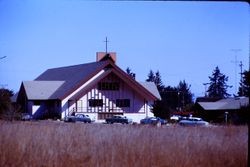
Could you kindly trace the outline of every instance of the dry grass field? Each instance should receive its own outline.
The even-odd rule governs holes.
[[[122,125],[116,124],[112,125],[98,124],[67,123],[50,121],[28,122],[8,122],[0,121],[0,166],[20,166],[59,167],[63,166],[67,167],[71,166],[102,167],[121,167],[125,166],[138,167],[185,167],[190,166],[219,167],[234,166],[239,167],[247,166],[247,151],[248,131],[246,126],[238,126],[198,127],[191,127],[169,126],[160,127],[133,125]]]

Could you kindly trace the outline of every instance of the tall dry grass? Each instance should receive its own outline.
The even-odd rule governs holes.
[[[116,124],[114,125],[70,123],[54,122],[45,121],[41,122],[0,122],[0,166],[40,166],[38,167],[47,166],[83,166],[106,167],[121,167],[125,166],[144,167],[203,166],[210,167],[219,166],[247,166],[247,145],[248,135],[246,126],[212,127],[193,127],[167,126],[159,128],[151,126],[127,125],[122,125]]]

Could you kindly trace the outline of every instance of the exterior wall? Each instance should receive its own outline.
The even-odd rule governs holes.
[[[97,122],[101,120],[99,119],[104,119],[104,117],[100,117],[101,114],[105,114],[110,115],[109,113],[116,114],[121,114],[133,119],[134,122],[138,122],[143,118],[147,116],[153,116],[153,112],[152,114],[150,105],[154,102],[147,102],[143,97],[139,95],[131,88],[121,80],[119,78],[112,74],[111,74],[107,76],[107,77],[100,81],[101,82],[115,82],[119,83],[119,90],[98,90],[98,85],[97,85],[83,96],[79,99],[75,99],[73,103],[69,108],[69,111],[75,111],[77,115],[77,113],[83,113],[89,115],[92,119],[95,118]],[[120,107],[116,106],[116,100],[119,99],[129,99],[130,101],[130,107]],[[102,106],[94,107],[90,107],[89,104],[89,100],[92,99],[102,99],[103,103],[103,105]]]
[[[84,84],[68,96],[64,99],[62,100],[61,105],[61,119],[62,119],[66,118],[64,117],[70,114],[69,113],[73,107],[77,107],[75,106],[69,107],[69,106],[68,102],[70,98],[80,91],[85,87],[88,85],[99,76],[103,73],[104,73],[104,70],[102,70]],[[75,105],[74,103],[73,105]]]
[[[44,113],[46,109],[46,104],[43,102],[38,105],[34,104],[34,102],[32,101],[28,101],[28,113],[30,113],[33,117],[34,118],[36,119],[41,117]]]

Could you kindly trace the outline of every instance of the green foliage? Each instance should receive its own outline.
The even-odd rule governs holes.
[[[248,71],[244,71],[243,74],[243,79],[240,83],[240,85],[238,95],[241,96],[248,96],[249,98],[250,90],[250,72]]]
[[[159,71],[158,70],[155,74],[151,69],[148,75],[148,78],[145,80],[148,82],[154,82],[158,89],[160,93],[161,91],[162,93],[162,91],[164,88],[164,86],[162,82],[161,76]]]
[[[153,107],[153,109],[154,115],[165,119],[170,117],[170,113],[171,111],[181,109],[181,110],[185,110],[187,105],[190,109],[190,104],[194,103],[193,102],[193,95],[190,90],[191,85],[187,84],[185,80],[179,82],[179,84],[177,87],[165,86],[162,81],[161,78],[160,72],[158,70],[155,74],[151,69],[146,80],[148,82],[154,82],[156,85],[162,98],[161,101],[156,101],[156,102]]]
[[[16,104],[12,104],[11,99],[11,98],[14,94],[13,95],[13,91],[6,89],[2,89],[4,88],[0,89],[0,118],[2,119],[11,120],[16,119],[20,119],[21,117],[20,109],[20,105]]]
[[[131,69],[128,67],[127,66],[126,72],[131,78],[135,79],[135,75],[136,77],[135,73],[133,73]]]
[[[13,96],[13,91],[11,91],[7,89],[2,88],[1,90],[0,88],[0,114],[4,114],[2,113],[7,112],[11,110],[11,96]]]
[[[189,104],[193,103],[193,95],[190,90],[191,85],[187,84],[185,80],[181,81],[180,81],[178,86],[177,87],[179,98],[181,98],[182,103],[183,107],[187,104]]]
[[[209,75],[210,83],[208,90],[207,89],[208,95],[209,97],[218,98],[225,98],[230,96],[231,95],[227,93],[227,88],[229,87],[231,87],[226,84],[227,80],[228,82],[228,77],[221,73],[219,67],[217,66],[213,72],[211,77]]]
[[[167,101],[162,100],[158,100],[154,103],[153,108],[153,110],[154,116],[159,117],[165,119],[170,117],[170,110],[166,102]]]

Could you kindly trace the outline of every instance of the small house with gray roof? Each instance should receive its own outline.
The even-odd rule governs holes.
[[[83,113],[98,121],[102,120],[113,115],[123,115],[131,118],[136,122],[145,117],[149,116],[153,116],[152,110],[152,106],[156,100],[161,99],[159,93],[155,84],[151,82],[138,82],[116,65],[116,53],[112,52],[107,54],[103,52],[98,52],[96,62],[49,69],[44,72],[33,81],[23,81],[20,88],[17,98],[17,102],[20,103],[24,111],[31,114],[35,119],[54,117],[62,119],[69,115]]]
[[[209,121],[216,122],[227,122],[229,119],[232,123],[245,122],[245,119],[247,119],[247,115],[249,115],[247,108],[249,105],[249,97],[228,97],[230,98],[222,99],[209,99],[209,101],[204,101],[204,99],[201,100],[196,102],[196,109],[198,113],[198,115]]]

